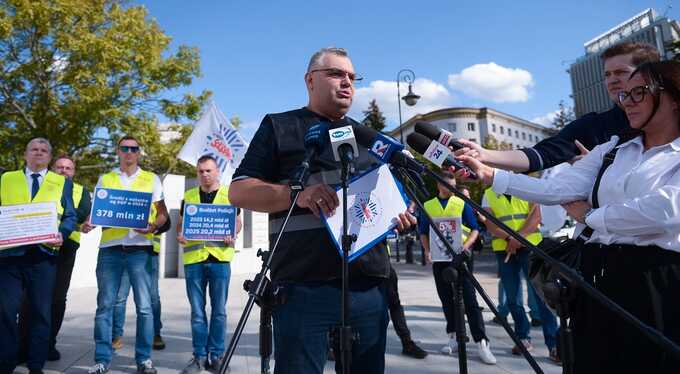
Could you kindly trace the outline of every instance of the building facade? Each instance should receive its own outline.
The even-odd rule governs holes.
[[[636,15],[584,44],[585,55],[577,59],[570,67],[568,71],[571,79],[575,115],[579,117],[590,112],[602,112],[611,108],[612,103],[608,96],[604,83],[604,68],[600,57],[603,51],[613,45],[623,42],[638,42],[650,44],[656,46],[663,58],[668,59],[673,57],[672,51],[667,47],[669,43],[680,40],[680,24],[663,16],[657,16],[656,12],[650,8]]]
[[[422,121],[430,123],[452,133],[457,138],[464,138],[482,144],[486,142],[489,136],[493,136],[499,145],[504,143],[505,147],[515,149],[532,146],[541,140],[551,135],[550,129],[538,124],[489,108],[475,108],[455,107],[433,111],[429,113],[416,115],[397,128],[387,134],[399,140],[402,130],[404,138],[414,131],[414,127],[417,122]]]

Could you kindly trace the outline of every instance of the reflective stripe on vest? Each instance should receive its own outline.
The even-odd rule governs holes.
[[[516,231],[520,230],[523,226],[529,214],[529,203],[525,200],[513,197],[509,200],[502,194],[496,194],[490,187],[484,193],[486,199],[495,216],[510,228]],[[492,241],[492,249],[496,252],[504,251],[507,246],[507,241],[499,238],[494,237]],[[538,230],[525,237],[531,243],[536,245],[542,241],[542,236]]]
[[[73,196],[74,208],[77,209],[81,201],[84,189],[82,185],[73,183]],[[70,239],[77,243],[80,243],[80,225],[77,225],[76,229],[72,232],[68,239]]]
[[[0,201],[3,206],[44,202],[55,202],[57,208],[58,220],[60,221],[64,211],[64,208],[61,203],[61,199],[66,179],[62,176],[49,171],[46,174],[38,192],[32,200],[28,191],[28,184],[25,174],[23,170],[16,170],[18,171],[6,172],[0,178]],[[57,251],[59,248],[50,248],[51,251]]]
[[[128,188],[123,187],[119,174],[113,171],[102,176],[101,187],[106,188],[118,189],[153,193],[154,174],[140,169],[139,174]],[[100,248],[110,247],[123,244],[123,240],[131,230],[120,228],[105,228],[102,229]],[[152,203],[148,223],[154,223],[157,215],[157,210],[154,203]],[[153,245],[153,233],[143,235],[149,240],[149,245]]]
[[[188,241],[183,247],[183,261],[185,265],[195,264],[204,261],[211,255],[221,261],[230,262],[233,258],[235,252],[233,247],[228,247],[224,242],[210,241]],[[185,204],[201,204],[200,199],[199,186],[185,192],[184,197]],[[212,204],[229,204],[228,193],[228,186],[220,186]]]

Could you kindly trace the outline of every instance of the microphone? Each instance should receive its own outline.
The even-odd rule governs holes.
[[[329,126],[329,124],[325,122],[321,122],[310,127],[305,134],[304,139],[304,145],[306,150],[304,159],[294,173],[294,174],[289,183],[292,191],[302,191],[309,176],[310,163],[325,147],[328,140],[327,133]]]
[[[370,154],[382,163],[386,163],[412,170],[418,173],[422,173],[425,167],[419,162],[403,153],[404,146],[394,139],[379,132],[374,129],[364,125],[355,125],[353,128],[357,143],[363,147],[367,148]]]
[[[446,168],[453,166],[457,169],[465,169],[471,179],[477,179],[477,174],[461,162],[455,159],[452,155],[448,147],[436,141],[432,141],[422,134],[416,133],[410,133],[407,138],[407,142],[411,148],[425,157],[429,161],[440,167]]]
[[[330,139],[334,157],[336,161],[338,161],[344,164],[348,164],[354,161],[354,159],[359,155],[357,144],[351,124],[350,125],[339,127],[328,130],[328,134]]]
[[[438,141],[440,143],[448,147],[452,147],[455,151],[464,147],[460,142],[456,141],[452,133],[426,122],[419,121],[415,125],[415,131],[426,136],[427,138]]]

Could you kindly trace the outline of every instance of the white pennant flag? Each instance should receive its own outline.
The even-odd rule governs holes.
[[[248,144],[238,132],[230,123],[224,114],[217,108],[215,104],[211,101],[207,109],[202,116],[196,123],[193,131],[179,153],[178,158],[192,165],[196,165],[198,158],[205,155],[209,155],[215,158],[221,173],[221,184],[228,184],[235,170],[239,165],[245,154]]]

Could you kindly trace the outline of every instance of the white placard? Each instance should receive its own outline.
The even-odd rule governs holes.
[[[56,204],[55,202],[44,202],[40,203],[0,206],[0,249],[24,245],[49,242],[55,240],[58,236],[58,218]]]
[[[433,262],[450,262],[453,258],[453,254],[458,254],[462,253],[462,221],[461,217],[451,217],[443,218],[434,218],[432,222],[436,225],[453,249],[455,253],[449,253],[445,245],[430,226],[429,231],[429,241],[431,258]]]
[[[349,255],[349,261],[353,260],[364,253],[386,237],[388,233],[395,228],[398,214],[405,212],[407,207],[404,193],[386,164],[381,166],[354,179],[350,184],[348,190],[348,234],[357,236],[357,241],[353,243]],[[340,240],[342,233],[342,213],[343,209],[342,190],[338,188],[337,195],[340,205],[333,216],[325,218],[325,222],[338,251],[342,255]]]

